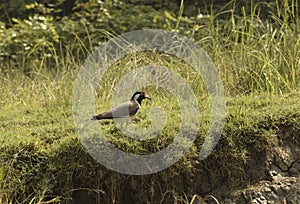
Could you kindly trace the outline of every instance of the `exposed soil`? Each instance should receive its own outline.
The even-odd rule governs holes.
[[[289,135],[286,133],[291,131],[281,131],[278,139],[266,154],[267,155],[257,155],[258,157],[257,163],[252,166],[249,172],[252,176],[258,180],[242,189],[234,190],[228,193],[225,189],[218,191],[218,190],[211,192],[212,196],[215,191],[218,198],[219,197],[222,203],[231,203],[246,204],[250,203],[257,204],[276,204],[283,203],[300,204],[300,140],[299,133],[294,135]],[[224,194],[226,198],[221,199]]]
[[[111,172],[104,176],[101,182],[104,187],[98,192],[88,192],[84,190],[74,191],[72,197],[72,203],[107,203],[111,203],[113,194],[112,192],[116,192],[116,203],[174,203],[174,194],[169,189],[174,190],[174,192],[186,192],[190,195],[194,193],[197,197],[194,199],[193,204],[213,204],[218,202],[228,204],[247,204],[251,203],[256,204],[300,204],[300,140],[299,133],[289,129],[290,130],[280,132],[276,137],[273,144],[267,151],[257,152],[251,152],[251,157],[240,172],[240,179],[236,179],[237,175],[232,176],[235,178],[212,176],[217,174],[205,170],[202,165],[192,177],[178,173],[178,177],[160,177],[160,174],[142,176],[138,177],[121,175]],[[117,184],[118,190],[111,189],[115,185],[113,179],[113,177],[122,182]],[[217,163],[216,166],[210,166],[212,170],[219,168]],[[175,203],[186,203],[187,200],[182,200]],[[214,164],[213,161],[209,166]],[[192,202],[190,198],[188,202]]]

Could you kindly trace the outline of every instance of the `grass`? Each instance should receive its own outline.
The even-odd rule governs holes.
[[[113,199],[124,199],[122,183],[140,183],[143,187],[141,191],[136,187],[131,187],[142,197],[134,199],[145,199],[147,189],[152,189],[154,197],[146,199],[152,199],[169,191],[162,200],[181,199],[181,192],[186,192],[189,197],[193,193],[183,186],[192,184],[184,179],[192,179],[193,175],[209,169],[210,177],[214,178],[209,182],[214,183],[224,176],[228,176],[230,185],[240,184],[240,177],[246,177],[243,170],[258,152],[263,152],[271,148],[274,140],[278,137],[277,132],[290,126],[294,127],[292,134],[298,135],[300,118],[298,113],[299,107],[299,92],[295,91],[284,95],[272,95],[266,93],[242,95],[235,97],[228,97],[227,106],[228,106],[227,121],[222,138],[216,149],[208,159],[200,163],[197,159],[198,152],[208,125],[207,119],[209,113],[203,116],[198,138],[195,144],[184,158],[168,169],[152,176],[132,177],[111,172],[95,162],[85,151],[77,137],[73,123],[71,104],[73,82],[74,73],[67,72],[63,75],[57,76],[50,80],[42,75],[31,78],[21,73],[13,75],[16,80],[8,80],[11,76],[6,76],[2,78],[6,88],[2,93],[1,120],[0,128],[1,156],[1,164],[4,174],[1,184],[2,188],[1,194],[3,202],[11,200],[23,203],[31,202],[36,203],[40,200],[46,200],[54,203],[59,200],[65,202],[78,193],[97,195],[98,199],[102,201],[107,194],[117,197]],[[123,137],[113,124],[105,123],[101,125],[105,130],[107,135],[119,148],[132,153],[146,153],[160,151],[171,141],[176,129],[178,114],[163,104],[169,96],[167,92],[160,96],[160,91],[150,87],[149,92],[154,99],[160,99],[144,105],[140,115],[142,119],[140,126],[145,128],[148,119],[148,108],[160,105],[169,113],[170,120],[166,128],[159,137],[148,143],[133,142]],[[209,103],[202,99],[201,107],[204,111]],[[107,176],[113,187],[109,187],[103,183]],[[106,106],[99,104],[97,110],[105,110]],[[110,99],[104,97],[104,102]],[[165,187],[161,182],[167,182]],[[98,101],[102,100],[100,95]]]
[[[1,90],[0,100],[0,202],[5,203],[67,203],[72,201],[96,203],[127,202],[149,201],[147,203],[166,202],[190,203],[194,195],[203,195],[217,187],[221,181],[230,187],[243,186],[255,181],[247,171],[259,155],[265,155],[280,137],[280,131],[289,131],[290,135],[299,138],[300,122],[300,94],[299,90],[300,70],[299,9],[296,5],[297,1],[292,1],[292,6],[286,3],[271,14],[270,20],[260,17],[264,4],[253,4],[249,15],[241,7],[242,15],[238,15],[239,10],[234,5],[234,0],[216,14],[213,10],[209,19],[192,19],[201,28],[191,31],[192,35],[214,61],[218,68],[226,90],[227,100],[227,122],[218,145],[211,155],[204,161],[198,161],[198,153],[208,128],[210,112],[209,96],[201,79],[189,65],[171,56],[153,52],[141,52],[126,56],[112,66],[99,82],[95,112],[109,109],[115,86],[124,74],[148,63],[168,67],[187,80],[197,97],[199,110],[201,110],[201,122],[195,144],[181,160],[166,170],[152,175],[138,176],[123,175],[106,169],[91,158],[78,139],[72,118],[72,94],[77,73],[81,64],[67,47],[64,56],[53,50],[54,63],[49,63],[44,60],[33,60],[30,72],[24,73],[5,63],[1,64],[0,83]],[[168,91],[154,86],[144,87],[154,100],[144,105],[140,115],[142,121],[137,125],[143,129],[149,125],[149,110],[159,105],[168,115],[166,126],[158,137],[146,142],[135,141],[123,137],[118,129],[110,122],[100,122],[109,140],[122,150],[137,154],[158,152],[172,142],[181,118],[177,100]],[[218,15],[228,15],[229,19],[224,22],[218,19]],[[176,28],[180,27],[181,11],[176,23]],[[81,49],[88,52],[89,48],[82,46]]]

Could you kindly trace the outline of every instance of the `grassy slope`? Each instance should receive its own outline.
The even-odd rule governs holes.
[[[284,96],[274,95],[255,94],[244,96],[228,97],[227,123],[224,129],[223,136],[212,155],[208,159],[201,162],[197,161],[197,153],[202,141],[201,136],[196,141],[195,145],[186,156],[170,168],[154,175],[137,177],[118,174],[106,169],[97,163],[85,152],[76,135],[72,117],[71,102],[72,80],[66,80],[69,76],[62,75],[50,80],[40,76],[34,80],[29,80],[26,76],[17,74],[15,81],[9,80],[8,76],[2,78],[5,86],[1,93],[0,138],[0,167],[5,174],[1,182],[0,199],[4,202],[11,200],[27,203],[31,201],[37,202],[41,199],[66,201],[71,197],[75,199],[91,199],[91,203],[95,201],[111,202],[113,199],[127,201],[164,199],[166,201],[176,199],[183,201],[189,200],[194,193],[204,194],[207,189],[211,189],[220,178],[228,178],[227,182],[231,187],[240,182],[240,178],[244,178],[244,185],[252,181],[246,173],[247,164],[253,162],[256,154],[269,150],[277,137],[277,132],[286,129],[299,138],[300,125],[299,102],[300,92],[295,92]],[[210,177],[210,186],[203,187],[200,181],[192,181],[198,175],[203,173]],[[112,125],[106,124],[107,131],[112,139],[119,134]],[[130,190],[137,193],[132,197],[127,196],[125,190],[127,185],[131,185]],[[202,126],[198,133],[203,136],[206,125]],[[168,131],[166,131],[162,137],[168,137]],[[128,150],[132,149],[129,143]],[[140,147],[141,152],[145,147]],[[172,124],[168,127],[172,130]],[[125,143],[123,139],[119,141]],[[149,190],[152,194],[148,195]]]

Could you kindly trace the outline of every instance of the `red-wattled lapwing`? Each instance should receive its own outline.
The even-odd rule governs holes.
[[[145,99],[152,99],[144,92],[135,92],[132,97],[130,101],[125,102],[113,108],[113,109],[94,116],[93,116],[91,120],[114,119],[112,118],[125,118],[131,116],[133,116],[137,114],[141,106],[142,100]]]

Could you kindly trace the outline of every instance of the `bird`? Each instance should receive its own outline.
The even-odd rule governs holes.
[[[122,103],[110,110],[94,116],[92,116],[91,120],[113,119],[116,118],[123,118],[135,116],[139,111],[141,107],[142,102],[144,99],[148,99],[151,100],[151,97],[149,96],[144,92],[140,91],[136,91],[133,95],[131,99],[132,100]]]

